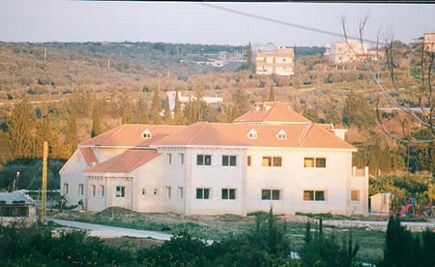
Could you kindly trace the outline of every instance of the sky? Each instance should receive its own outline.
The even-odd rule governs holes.
[[[143,2],[56,0],[0,0],[0,41],[28,42],[67,41],[81,42],[92,41],[107,41],[113,42],[132,41],[243,45],[249,42],[256,44],[272,42],[278,45],[293,46],[322,46],[330,42],[342,40],[341,37],[312,31],[210,7],[200,2]],[[295,24],[330,32],[343,34],[341,18],[345,18],[348,35],[357,36],[359,23],[364,17],[368,17],[364,37],[371,40],[376,40],[377,33],[381,32],[381,39],[393,37],[404,42],[408,42],[421,36],[426,32],[435,32],[435,5],[411,4],[348,4],[332,3],[328,4],[318,3],[208,3],[213,5],[291,24]]]

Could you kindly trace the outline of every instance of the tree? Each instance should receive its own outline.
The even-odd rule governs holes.
[[[35,143],[35,139],[32,134],[36,120],[31,104],[26,100],[28,99],[23,99],[22,101],[15,103],[10,116],[7,121],[8,135],[8,139],[9,145],[15,157],[26,157],[33,156],[34,151],[33,150]]]
[[[166,97],[165,105],[164,114],[165,123],[170,124],[172,123],[172,113],[170,107],[169,99],[170,98]]]
[[[176,93],[175,99],[174,116],[174,120],[176,125],[182,124],[181,109],[181,102],[179,100],[179,92],[177,88]]]
[[[135,120],[133,108],[132,104],[125,89],[124,88],[123,96],[121,104],[122,114],[122,124],[129,124],[134,123]]]
[[[253,71],[253,55],[252,46],[250,42],[249,41],[247,48],[247,68],[249,71]]]
[[[160,95],[159,97],[160,91],[159,87],[157,87],[154,89],[154,93],[152,101],[151,109],[150,114],[151,112],[151,119],[153,124],[160,124],[161,120],[160,114],[161,108]]]
[[[78,132],[77,127],[77,121],[76,116],[74,112],[70,112],[69,114],[69,118],[67,127],[65,135],[65,144],[67,147],[67,157],[70,157],[74,152],[77,148],[78,138],[77,136]]]
[[[275,101],[274,89],[272,84],[270,85],[269,94],[268,101]]]
[[[102,127],[102,116],[100,108],[100,104],[99,100],[95,100],[92,115],[92,122],[91,137],[94,137],[102,133],[103,132]]]
[[[375,120],[375,112],[368,102],[365,98],[352,92],[347,95],[345,102],[343,113],[343,122],[348,125],[354,125],[360,128],[368,128],[374,124]]]
[[[137,105],[137,113],[138,111],[137,118],[137,123],[144,124],[150,123],[149,122],[149,116],[148,109],[143,97],[140,97],[138,102]]]

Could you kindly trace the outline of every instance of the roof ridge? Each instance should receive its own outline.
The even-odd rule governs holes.
[[[317,125],[316,126],[321,129],[321,131],[327,132],[327,133],[335,138],[341,142],[343,142],[353,147],[353,145],[345,140],[343,139],[342,139],[335,134],[330,131],[329,130],[325,128],[320,126],[318,123],[313,123]]]
[[[121,124],[121,125],[117,127],[119,128],[114,131],[109,135],[100,142],[103,143],[107,140],[107,139],[111,137],[116,133],[120,131],[125,125],[126,124]]]
[[[199,129],[193,134],[191,136],[186,142],[186,144],[189,144],[199,133],[205,126],[206,125],[208,124],[206,123],[198,122],[192,125],[198,124],[200,125],[200,129]],[[190,127],[185,128],[187,129]]]

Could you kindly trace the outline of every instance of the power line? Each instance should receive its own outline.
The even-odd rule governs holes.
[[[200,3],[200,4],[208,7],[213,8],[232,13],[244,16],[253,18],[270,22],[279,24],[296,28],[300,29],[314,32],[333,36],[343,38],[345,38],[344,34],[341,34],[334,32],[324,30],[303,25],[293,23],[275,19],[270,18],[254,14],[237,10],[211,4],[205,3]],[[361,40],[361,38],[362,37],[347,36],[347,39]],[[370,40],[366,39],[362,39],[365,42],[373,43],[377,43],[377,41]]]

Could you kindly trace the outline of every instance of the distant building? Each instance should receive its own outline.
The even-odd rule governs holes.
[[[389,215],[391,209],[392,197],[392,193],[384,192],[386,193],[379,193],[374,195],[370,197],[370,212],[373,214],[385,215]]]
[[[362,60],[366,56],[377,60],[377,55],[375,50],[368,51],[368,45],[364,43],[362,44],[358,41],[349,40],[346,42],[335,42],[331,44],[328,44],[325,46],[326,50],[324,56],[328,57],[330,61],[334,62],[336,64],[342,64],[349,63]]]
[[[7,225],[13,223],[22,223],[25,225],[30,225],[36,223],[36,217],[35,204],[33,200],[27,195],[23,192],[19,191],[13,192],[6,192],[0,193],[0,225]]]
[[[435,32],[431,33],[425,33],[424,36],[424,50],[428,52],[435,53]]]
[[[256,51],[256,74],[263,75],[270,75],[275,74],[281,76],[290,76],[294,75],[294,48],[278,47],[271,51]]]
[[[204,96],[206,97],[202,97],[202,101],[203,101],[207,104],[215,104],[223,102],[223,98],[221,97],[214,96],[210,97],[211,96]],[[173,111],[175,107],[176,91],[167,91],[166,93],[169,100],[169,103],[171,111]],[[191,101],[195,101],[196,97],[192,95],[190,96],[183,96],[180,91],[179,93],[178,91],[178,96],[180,103],[187,103]]]

